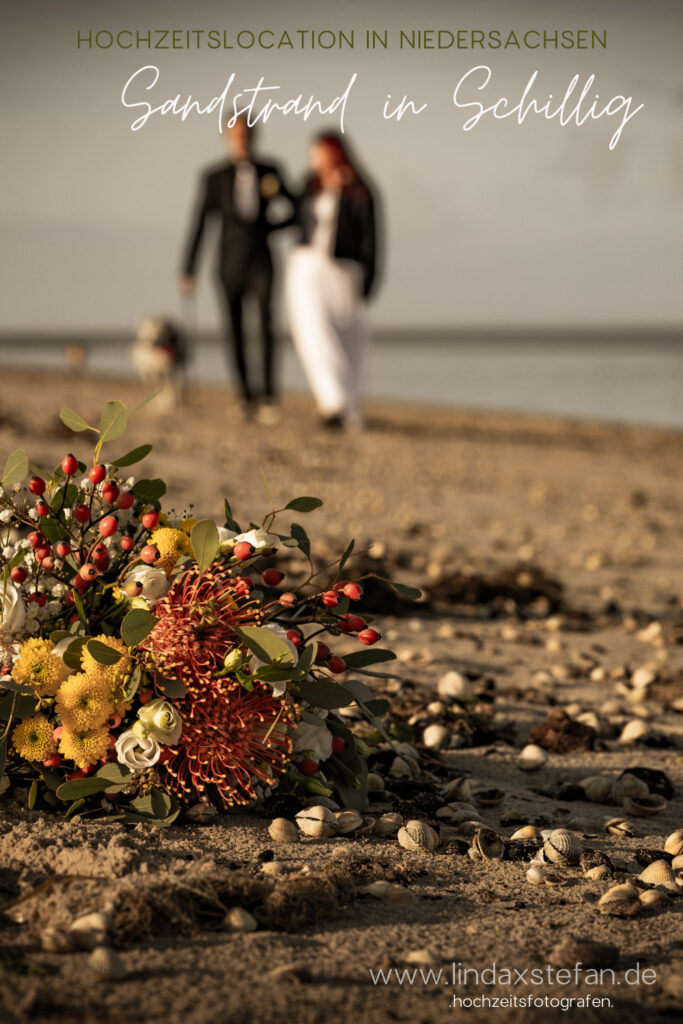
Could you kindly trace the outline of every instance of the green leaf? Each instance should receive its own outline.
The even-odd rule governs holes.
[[[96,662],[105,666],[110,666],[115,664],[121,659],[122,655],[120,652],[100,641],[95,639],[87,641],[87,649]]]
[[[374,692],[360,680],[354,679],[349,679],[345,681],[345,687],[351,691],[358,701],[364,702],[369,701],[374,699]]]
[[[54,793],[64,781],[63,775],[40,766],[38,770],[47,787]]]
[[[387,650],[374,648],[369,650],[356,651],[343,655],[344,660],[348,668],[362,668],[366,666],[380,663],[395,660],[396,656],[394,652]]]
[[[125,405],[119,401],[111,401],[106,403],[101,418],[99,427],[100,437],[100,443],[116,440],[126,431],[128,415]]]
[[[155,504],[166,492],[166,485],[163,480],[157,478],[152,479],[141,479],[134,485],[133,492],[136,500],[142,504]]]
[[[93,776],[91,777],[66,782],[59,786],[56,792],[59,799],[65,801],[83,799],[100,792],[103,792],[111,784],[108,780]]]
[[[422,598],[422,591],[417,588],[412,587],[375,575],[375,578],[386,584],[400,596],[406,600],[414,601]]]
[[[175,699],[183,697],[187,693],[187,689],[184,683],[178,679],[169,679],[156,675],[155,680],[157,688],[169,699]]]
[[[66,812],[65,819],[68,819],[76,814],[84,807],[86,803],[85,799],[80,798],[73,802]]]
[[[211,519],[198,521],[192,529],[190,538],[196,561],[201,571],[207,570],[218,554],[219,548],[219,536],[217,527]]]
[[[0,741],[0,777],[4,774],[7,758],[8,738],[6,734]]]
[[[152,450],[152,445],[145,444],[133,449],[123,456],[113,461],[113,465],[121,468],[133,465],[141,461],[147,457]]]
[[[270,630],[262,627],[245,626],[237,631],[247,646],[258,659],[268,664],[274,663],[294,665],[294,659],[289,642]]]
[[[227,499],[224,499],[225,523],[225,528],[232,531],[237,534],[241,533],[242,531],[240,526],[233,517],[230,504]]]
[[[296,523],[292,523],[290,528],[292,537],[296,542],[297,545],[306,557],[310,559],[310,553],[311,549],[310,545],[310,541],[306,532],[303,527]]]
[[[88,642],[88,637],[79,636],[74,639],[67,647],[63,655],[63,661],[67,666],[77,672],[81,670],[81,662],[83,649]]]
[[[284,682],[299,678],[303,678],[303,674],[299,670],[297,666],[292,666],[280,668],[276,665],[267,665],[258,668],[251,678],[271,683],[278,682]]]
[[[322,506],[323,502],[321,499],[309,496],[301,496],[290,501],[285,507],[285,509],[303,513],[308,513]]]
[[[28,808],[32,810],[35,808],[37,802],[38,796],[38,781],[34,779],[30,788],[28,799]]]
[[[307,644],[300,652],[297,667],[298,671],[305,675],[312,668],[317,652],[317,644],[315,642]]]
[[[130,610],[123,620],[121,627],[121,637],[125,644],[130,647],[137,647],[148,636],[156,624],[157,620],[155,616],[145,609],[139,608]]]
[[[98,770],[96,777],[104,780],[109,783],[104,792],[109,795],[114,795],[118,793],[128,785],[133,777],[131,771],[118,763],[108,763]]]
[[[81,595],[75,589],[73,593],[74,604],[81,622],[85,627],[87,624],[87,617],[85,611],[85,607]]]
[[[315,707],[323,709],[332,709],[347,706],[355,700],[354,695],[347,688],[328,679],[305,679],[299,685],[301,698]]]
[[[25,696],[33,695],[33,690],[18,683],[11,679],[4,679],[0,685],[5,689],[12,691]]]
[[[354,549],[355,545],[355,541],[353,538],[349,543],[347,547],[341,557],[339,565],[339,571],[341,572],[347,563]]]
[[[40,531],[49,544],[53,545],[58,541],[67,538],[68,534],[65,528],[57,521],[50,517],[40,517],[39,522]]]
[[[79,413],[68,407],[64,407],[60,410],[59,417],[66,427],[74,432],[82,432],[86,430],[90,430],[98,433],[97,429],[89,425]]]
[[[36,712],[36,708],[37,698],[33,695],[29,696],[22,693],[16,698],[13,693],[6,693],[0,700],[0,719],[6,722],[9,718],[13,703],[14,705],[14,721],[18,722],[32,715]]]
[[[390,703],[385,699],[375,699],[362,704],[362,708],[364,711],[369,712],[372,717],[380,717],[387,713],[390,707]]]
[[[1,480],[2,485],[7,486],[21,483],[28,474],[29,470],[29,461],[25,451],[21,449],[17,449],[9,455],[5,465]]]

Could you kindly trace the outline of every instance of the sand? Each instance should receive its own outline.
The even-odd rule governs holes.
[[[147,440],[155,444],[144,474],[167,479],[171,504],[218,517],[226,494],[238,519],[260,519],[267,506],[264,477],[276,505],[300,493],[323,497],[326,506],[305,522],[322,557],[354,536],[363,561],[424,588],[428,600],[412,609],[396,606],[380,618],[385,638],[398,652],[403,685],[390,691],[396,715],[411,726],[419,748],[426,704],[449,669],[465,674],[475,696],[462,723],[447,717],[448,727],[472,738],[447,755],[449,766],[420,750],[424,789],[389,779],[406,811],[432,820],[437,783],[464,774],[474,791],[501,788],[502,803],[477,809],[479,818],[507,839],[520,824],[572,828],[585,848],[607,852],[620,878],[638,875],[637,849],[662,850],[665,835],[683,824],[681,597],[683,590],[681,435],[655,430],[384,404],[370,405],[366,432],[340,435],[320,431],[306,398],[288,398],[275,428],[245,422],[227,390],[193,389],[186,407],[165,418],[148,406],[133,418],[125,449]],[[407,852],[393,838],[349,837],[276,847],[266,831],[270,816],[223,815],[210,827],[182,824],[162,832],[82,821],[66,825],[7,798],[0,806],[1,915],[0,920],[0,1012],[11,1022],[248,1022],[445,1021],[464,1011],[468,1020],[607,1020],[677,1020],[682,996],[683,898],[630,919],[603,916],[595,904],[610,883],[586,880],[578,867],[560,869],[565,885],[532,887],[525,879],[528,861],[473,862],[455,828],[441,818],[441,843],[434,854]],[[55,462],[68,449],[86,451],[61,432],[53,411],[65,403],[92,417],[109,397],[137,404],[145,390],[130,383],[12,372],[2,373],[0,439],[3,452],[21,444],[39,462]],[[610,944],[614,980],[594,985],[454,985],[450,966],[527,968],[544,966],[551,949],[568,935]],[[637,766],[661,770],[676,789],[663,813],[633,819],[624,809],[580,800],[572,786],[587,775]],[[126,978],[114,983],[92,973],[86,952],[57,955],[40,950],[39,935],[48,925],[64,930],[76,913],[110,907]],[[598,713],[600,732],[589,750],[550,751],[545,766],[532,775],[517,768],[519,750],[552,709]],[[604,997],[612,1006],[451,1008],[453,992],[462,997]],[[409,954],[427,949],[444,971],[439,982],[373,984],[369,969],[404,967]],[[401,882],[416,899],[396,906],[362,894],[361,887],[375,877]],[[234,935],[221,926],[228,906],[246,905],[259,921],[258,931]],[[648,736],[632,747],[618,743],[620,729],[633,718],[647,722]],[[640,836],[619,838],[604,832],[605,819],[620,815],[632,821]],[[655,682],[634,696],[631,678],[642,667],[651,667]],[[274,856],[289,871],[282,882],[264,874],[261,864]],[[635,965],[656,972],[655,984],[627,984]],[[55,874],[50,887],[8,907]]]

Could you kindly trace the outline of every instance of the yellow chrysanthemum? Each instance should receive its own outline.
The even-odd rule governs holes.
[[[72,761],[80,768],[86,768],[104,757],[109,749],[110,739],[107,729],[103,727],[86,729],[75,729],[65,726],[62,731],[59,742],[59,752],[68,760]]]
[[[193,552],[189,536],[183,530],[167,527],[161,527],[154,530],[149,542],[158,548],[159,554],[159,559],[155,562],[155,566],[162,569],[169,575],[172,571],[180,557],[186,554],[192,556]]]
[[[53,738],[53,727],[46,715],[38,714],[21,722],[14,730],[12,736],[12,742],[19,756],[30,761],[43,761],[56,751],[56,745]]]
[[[122,655],[117,662],[111,665],[104,665],[97,661],[85,646],[81,660],[84,673],[101,682],[108,684],[112,692],[121,684],[125,676],[130,674],[132,667],[132,660],[128,653],[128,649],[123,641],[115,637],[100,635],[94,639],[116,651]]]
[[[113,704],[111,684],[107,681],[89,674],[80,673],[70,676],[59,688],[56,695],[57,710],[64,724],[72,729],[90,729],[102,725],[113,711]]]
[[[178,528],[183,532],[189,537],[194,527],[198,522],[195,518],[191,517],[187,517],[182,519],[180,523]]]
[[[19,656],[12,669],[12,677],[19,685],[31,687],[40,696],[53,696],[70,671],[60,657],[53,654],[53,645],[48,639],[36,638],[31,638],[22,645]]]

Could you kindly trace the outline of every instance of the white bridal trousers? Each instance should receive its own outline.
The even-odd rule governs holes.
[[[288,263],[285,285],[285,296],[292,339],[319,410],[326,417],[340,415],[348,424],[361,423],[360,386],[362,363],[368,336],[362,292],[362,269],[355,261],[337,260],[311,246],[301,245],[294,249]]]

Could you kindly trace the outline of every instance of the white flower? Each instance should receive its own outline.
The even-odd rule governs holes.
[[[26,608],[17,590],[11,583],[6,581],[3,586],[2,601],[0,619],[0,630],[4,633],[10,635],[18,633],[24,625],[26,617]]]
[[[275,546],[277,538],[271,535],[259,528],[240,534],[233,537],[235,544],[241,541],[249,543],[254,549],[257,554]]]
[[[162,698],[156,698],[141,707],[138,713],[138,719],[143,723],[148,735],[152,736],[162,744],[173,746],[178,740],[182,731],[182,718],[172,704]]]
[[[143,587],[139,595],[152,604],[167,594],[170,584],[165,572],[152,566],[141,565],[134,568],[125,578],[122,584],[122,589],[125,590],[126,585],[131,582],[139,583]]]
[[[298,651],[292,642],[288,639],[284,628],[276,623],[272,623],[264,626],[267,629],[279,637],[292,653],[292,659],[283,659],[282,666],[292,665],[296,665],[298,661]],[[265,682],[272,687],[273,695],[278,698],[285,693],[287,688],[287,680],[282,680],[274,682],[265,680]],[[253,654],[252,661],[252,666],[255,668],[268,664]]]
[[[236,536],[234,532],[224,527],[217,527],[219,540],[219,552],[224,555],[228,553],[234,545]]]
[[[309,752],[316,761],[324,761],[332,755],[332,734],[321,720],[310,714],[309,721],[300,721],[293,731],[294,750]]]
[[[143,771],[157,762],[161,753],[161,746],[153,736],[149,735],[143,738],[139,737],[131,730],[127,730],[118,737],[115,746],[118,761],[133,772]]]
[[[6,524],[12,521],[13,513],[11,509],[6,509],[0,512],[0,522]]]

